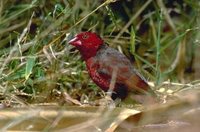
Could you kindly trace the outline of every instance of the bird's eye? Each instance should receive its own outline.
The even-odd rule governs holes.
[[[87,39],[89,36],[86,34],[85,33],[82,37],[83,39]]]

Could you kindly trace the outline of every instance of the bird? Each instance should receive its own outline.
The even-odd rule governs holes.
[[[83,61],[85,61],[86,67],[91,79],[92,79],[95,84],[100,87],[103,91],[107,92],[111,92],[111,97],[113,100],[118,99],[125,100],[129,95],[133,93],[133,95],[143,95],[155,98],[156,96],[155,92],[151,89],[146,80],[138,71],[127,57],[122,53],[115,49],[108,46],[101,37],[94,32],[81,32],[76,35],[70,40],[68,42],[70,45],[75,46],[76,49],[78,49],[82,57]],[[111,85],[111,84],[114,80],[114,84]],[[115,75],[115,78],[112,77]],[[113,86],[113,88],[110,87]]]

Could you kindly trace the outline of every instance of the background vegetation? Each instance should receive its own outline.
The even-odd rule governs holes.
[[[84,63],[81,59],[80,54],[72,47],[67,43],[73,35],[82,31],[92,31],[99,34],[109,46],[113,47],[124,53],[132,62],[139,71],[155,86],[154,89],[161,93],[163,96],[176,93],[178,91],[188,89],[198,89],[200,76],[199,72],[200,68],[199,62],[200,56],[199,52],[200,48],[199,19],[199,0],[193,0],[109,0],[105,1],[101,0],[56,0],[52,1],[40,0],[0,0],[0,100],[2,107],[9,106],[13,107],[17,104],[24,105],[39,103],[46,103],[55,102],[61,105],[66,104],[66,100],[70,100],[67,104],[79,103],[87,103],[104,97],[105,93],[100,90],[89,78]],[[171,87],[172,83],[176,87]]]

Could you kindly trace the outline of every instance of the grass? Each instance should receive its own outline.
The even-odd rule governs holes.
[[[124,53],[133,63],[140,72],[147,78],[149,82],[154,82],[154,89],[161,93],[162,97],[170,96],[175,94],[182,90],[189,89],[193,89],[198,90],[199,86],[199,55],[198,51],[199,47],[199,4],[194,4],[196,0],[175,1],[171,3],[170,2],[158,0],[154,1],[150,0],[146,1],[117,1],[113,0],[99,1],[81,1],[77,0],[49,1],[40,1],[36,0],[32,1],[27,0],[19,1],[4,0],[0,2],[0,102],[3,107],[13,107],[17,105],[24,106],[28,106],[32,104],[47,103],[56,103],[60,105],[72,105],[75,100],[88,104],[99,99],[105,98],[105,93],[98,88],[90,79],[87,73],[85,65],[77,51],[73,47],[68,44],[68,41],[73,35],[82,31],[95,31],[112,47],[117,49]],[[68,102],[66,102],[66,94],[69,95]],[[172,92],[166,92],[170,89]],[[164,93],[161,89],[164,88]]]

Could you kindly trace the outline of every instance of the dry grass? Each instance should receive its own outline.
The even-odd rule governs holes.
[[[184,122],[179,126],[191,127],[194,125],[194,132],[198,127],[198,119],[194,118],[199,114],[199,90],[200,86],[199,61],[200,57],[199,53],[200,47],[199,41],[200,37],[199,32],[199,8],[198,1],[192,0],[183,1],[165,2],[161,0],[135,1],[118,1],[113,0],[101,1],[84,1],[76,0],[50,1],[26,0],[20,1],[2,0],[0,3],[0,108],[0,120],[6,121],[0,124],[3,130],[14,128],[19,125],[22,130],[34,130],[31,121],[41,122],[40,130],[48,131],[58,129],[64,131],[68,130],[73,131],[89,128],[97,130],[113,131],[114,129],[121,130],[133,130],[140,128],[145,130],[149,128],[148,124],[152,125],[157,123],[157,127],[151,126],[152,130],[159,131],[158,127],[165,127],[167,132],[173,128],[166,121]],[[75,34],[85,30],[90,31],[94,31],[101,35],[110,46],[116,48],[125,54],[134,64],[137,68],[153,85],[154,90],[157,91],[162,103],[148,110],[148,107],[134,104],[134,109],[141,110],[140,114],[145,115],[151,113],[150,121],[143,123],[146,118],[139,118],[136,122],[132,121],[134,128],[128,123],[121,123],[126,127],[118,125],[126,119],[120,117],[122,112],[129,110],[126,108],[115,108],[115,103],[108,99],[103,91],[99,90],[97,86],[90,80],[86,70],[85,65],[77,51],[68,44],[68,40]],[[70,125],[65,127],[58,128],[61,119],[67,119]],[[100,107],[91,108],[91,106],[101,105],[105,105],[109,107],[103,114]],[[139,117],[133,109],[130,113],[124,117]],[[92,114],[101,114],[105,116],[90,117],[90,109],[94,109]],[[76,122],[77,117],[79,120],[83,115],[88,118],[83,118],[82,122]],[[75,113],[73,118],[67,116],[70,112]],[[82,115],[75,115],[81,107]],[[27,119],[29,122],[28,127],[24,127],[23,122],[27,123]],[[180,112],[180,118],[173,115]],[[41,115],[42,112],[49,114],[50,116]],[[56,104],[56,109],[49,107]],[[79,105],[79,107],[69,107],[73,105]],[[53,111],[55,115],[51,115],[49,111]],[[167,117],[163,120],[162,113]],[[44,107],[38,107],[40,103]],[[179,127],[172,130],[179,130]],[[109,123],[114,125],[108,126]],[[92,124],[97,121],[97,124]]]

